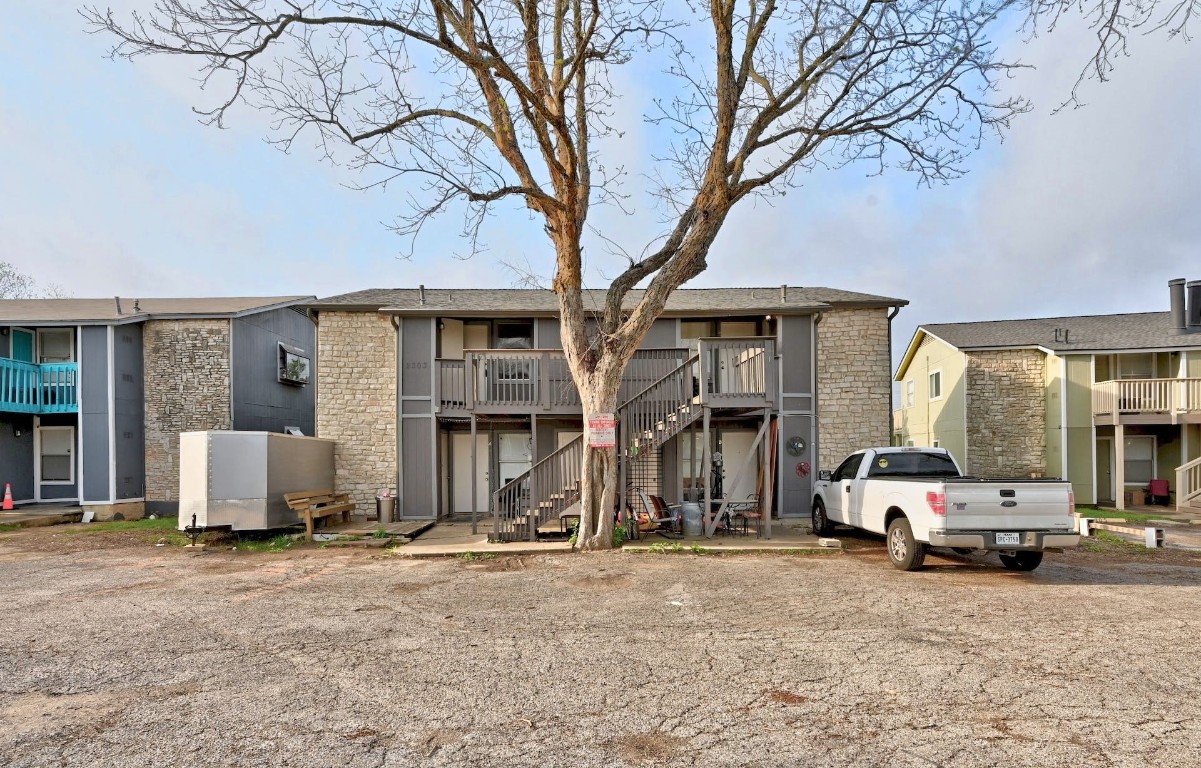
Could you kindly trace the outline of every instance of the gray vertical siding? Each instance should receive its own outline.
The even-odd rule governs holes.
[[[562,345],[559,318],[536,318],[537,330],[537,347],[541,349],[561,349]]]
[[[85,475],[82,479],[82,501],[99,502],[110,500],[110,480],[109,399],[110,369],[108,355],[108,327],[93,326],[82,328],[82,341],[79,357],[81,369],[79,420],[82,426],[82,443],[81,450]],[[43,497],[51,486],[43,486]]]
[[[13,498],[18,501],[34,499],[34,449],[33,416],[28,414],[2,413],[0,417],[0,493],[4,492],[2,483],[11,483]],[[15,433],[18,429],[22,434],[18,437]]]
[[[432,394],[433,390],[432,367],[434,356],[434,320],[430,318],[406,318],[401,321],[398,338],[400,377],[398,391],[400,396],[399,419],[399,509],[403,518],[435,518],[438,508],[437,473],[435,469],[436,429]]]
[[[232,319],[232,389],[234,430],[281,432],[285,426],[297,426],[307,435],[314,435],[314,399],[316,365],[315,352],[315,328],[310,318],[290,308],[282,308]],[[305,387],[278,381],[279,342],[304,350],[311,363],[311,383]]]
[[[144,412],[143,326],[129,324],[114,327],[113,363],[115,474],[116,500],[140,498],[144,495],[145,459]]]
[[[669,348],[674,348],[678,346],[676,337],[677,329],[677,319],[661,319],[655,321],[640,345],[642,349]]]
[[[11,357],[11,327],[7,326],[3,329],[7,332],[0,336],[0,357]]]
[[[813,327],[812,316],[786,316],[781,318],[780,341],[782,388],[782,410],[813,412]]]
[[[788,414],[780,416],[779,475],[779,507],[784,516],[803,516],[809,514],[812,497],[812,490],[817,468],[817,454],[816,435],[813,428],[813,419],[811,415]],[[792,436],[801,436],[807,444],[804,452],[799,456],[794,456],[785,449]],[[802,462],[808,465],[807,475],[802,477],[803,470]]]

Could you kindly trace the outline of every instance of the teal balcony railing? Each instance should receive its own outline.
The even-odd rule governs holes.
[[[0,358],[0,411],[39,414],[78,412],[78,363],[59,363],[35,364]]]

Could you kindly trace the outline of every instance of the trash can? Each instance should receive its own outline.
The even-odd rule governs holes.
[[[380,523],[388,523],[393,521],[395,517],[395,509],[396,497],[389,495],[385,495],[381,494],[376,497],[376,506],[377,518]]]
[[[685,536],[695,537],[703,535],[702,512],[701,505],[693,502],[686,502],[682,504],[683,524],[683,532]]]

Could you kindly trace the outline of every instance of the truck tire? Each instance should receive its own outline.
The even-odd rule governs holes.
[[[915,571],[922,568],[927,550],[927,545],[915,540],[909,521],[903,517],[899,517],[889,525],[886,537],[886,545],[890,560],[895,568],[906,571]]]
[[[834,531],[834,527],[829,520],[826,514],[824,503],[819,499],[814,501],[811,514],[811,527],[815,536],[823,537],[831,535]]]
[[[1003,565],[1006,569],[1013,571],[1027,572],[1035,570],[1042,562],[1044,553],[1040,551],[1023,551],[1013,553],[1012,555],[1000,554],[1000,558]]]

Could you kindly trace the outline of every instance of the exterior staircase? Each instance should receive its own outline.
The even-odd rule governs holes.
[[[1178,511],[1190,510],[1201,511],[1201,457],[1176,468],[1176,507]]]
[[[630,464],[655,451],[699,419],[707,408],[765,408],[774,405],[775,359],[774,340],[761,338],[703,340],[681,364],[625,401],[618,407],[618,455],[624,478]],[[493,493],[491,507],[493,526],[489,541],[536,541],[538,536],[565,532],[568,520],[579,517],[584,439],[581,435],[558,449]]]
[[[536,541],[540,529],[552,533],[566,530],[566,521],[579,515],[584,439],[582,435],[564,445],[494,492],[492,502],[493,526],[491,541]],[[618,410],[618,419],[622,426],[622,434],[633,436],[628,447],[620,446],[619,460],[635,458],[662,445],[699,418],[703,409],[699,394],[693,395],[700,357],[694,353],[682,364],[622,404]]]

